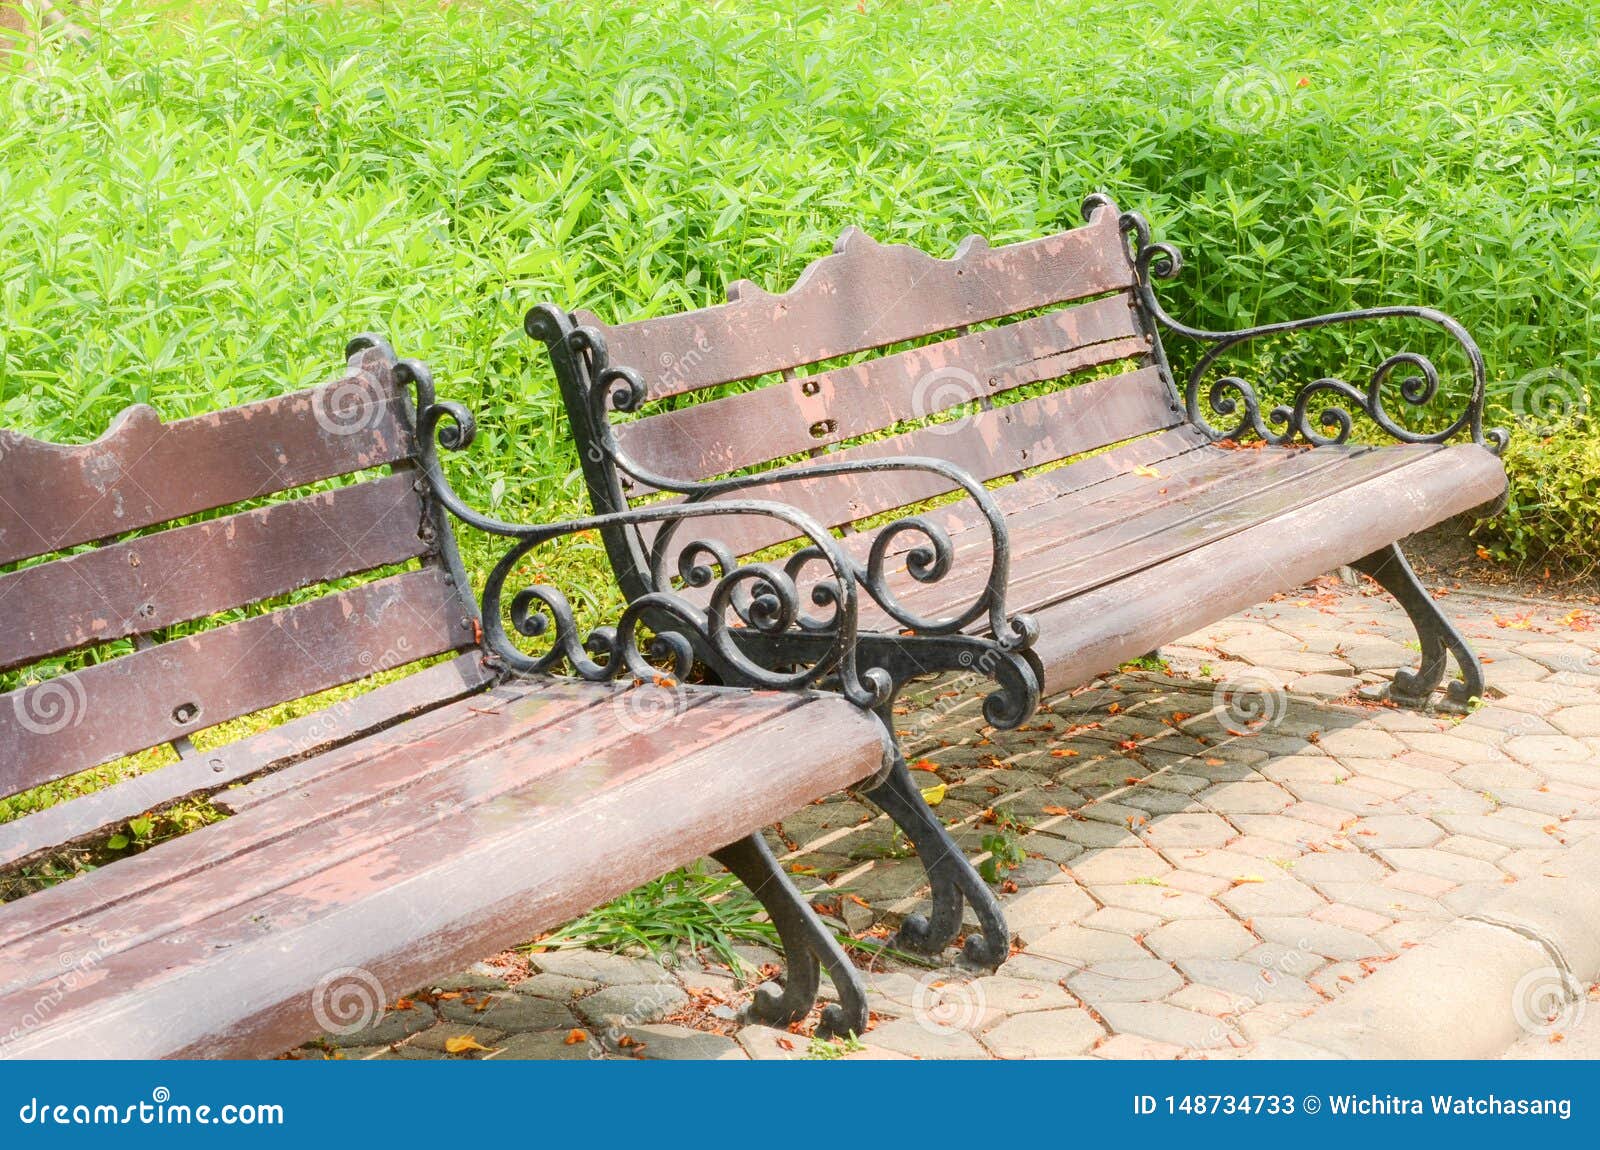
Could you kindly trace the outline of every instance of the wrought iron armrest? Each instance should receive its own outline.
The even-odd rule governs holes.
[[[553,305],[540,305],[529,312],[525,324],[530,335],[552,345],[558,342],[586,368],[588,416],[595,447],[617,471],[655,489],[685,496],[678,509],[721,507],[726,514],[741,505],[720,497],[749,488],[852,473],[919,471],[937,475],[965,491],[984,516],[990,536],[990,565],[982,592],[960,612],[933,619],[907,608],[888,586],[887,570],[892,544],[905,535],[922,539],[904,553],[907,572],[919,584],[942,581],[955,567],[955,547],[947,532],[925,515],[904,516],[877,530],[865,564],[835,548],[827,562],[838,560],[876,603],[903,628],[920,635],[954,635],[986,614],[997,643],[1007,652],[1023,651],[1037,639],[1037,627],[1031,616],[1006,614],[1005,599],[1009,567],[1009,536],[1004,516],[988,489],[959,466],[934,457],[918,457],[830,462],[824,459],[745,476],[700,481],[660,475],[628,456],[617,440],[610,420],[611,412],[636,412],[647,399],[647,384],[635,368],[610,364],[604,334],[592,326],[574,326]],[[682,521],[665,513],[658,518],[669,520],[653,541],[649,561],[652,584],[658,591],[665,586],[673,540]],[[723,570],[734,570],[734,556],[715,542],[698,541],[692,545],[715,557]],[[791,557],[787,572],[821,556],[814,546]]]
[[[1314,446],[1346,443],[1354,426],[1350,406],[1362,411],[1385,433],[1401,443],[1443,443],[1465,432],[1473,442],[1500,453],[1508,439],[1507,431],[1482,427],[1487,378],[1482,353],[1464,326],[1444,312],[1421,306],[1390,306],[1346,311],[1228,332],[1207,331],[1189,326],[1168,315],[1154,292],[1153,279],[1174,279],[1182,269],[1182,253],[1170,243],[1152,243],[1148,222],[1138,212],[1125,212],[1118,216],[1136,276],[1135,290],[1146,314],[1160,325],[1184,337],[1211,344],[1190,373],[1183,388],[1188,418],[1213,439],[1238,439],[1250,431],[1269,443],[1287,444],[1299,439]],[[1399,381],[1399,396],[1409,406],[1421,408],[1437,395],[1440,374],[1430,358],[1414,351],[1397,351],[1378,364],[1364,389],[1331,375],[1301,385],[1290,403],[1277,405],[1263,415],[1254,385],[1237,375],[1220,375],[1204,393],[1212,413],[1227,418],[1239,413],[1236,423],[1224,428],[1214,427],[1200,412],[1201,389],[1209,372],[1225,354],[1244,343],[1268,336],[1358,322],[1387,319],[1414,319],[1443,330],[1456,343],[1471,365],[1472,387],[1466,407],[1448,426],[1433,432],[1414,431],[1396,420],[1384,406],[1384,386],[1397,371],[1409,370]],[[1101,207],[1115,208],[1107,196],[1096,194],[1084,203],[1085,218]],[[1313,413],[1311,404],[1327,396],[1343,402],[1321,408]],[[1164,369],[1168,367],[1158,339],[1155,346]]]
[[[751,686],[768,689],[800,689],[830,678],[849,700],[867,709],[881,705],[894,685],[881,669],[858,670],[855,656],[858,601],[856,571],[827,530],[802,513],[775,502],[749,500],[716,504],[651,507],[548,524],[519,525],[479,513],[463,502],[442,472],[438,449],[464,450],[476,436],[475,418],[462,404],[438,400],[429,368],[409,358],[394,365],[396,381],[415,388],[417,457],[435,503],[466,525],[514,541],[488,575],[482,597],[482,645],[508,670],[521,674],[549,672],[566,662],[582,678],[600,682],[628,675],[648,679],[659,673],[656,663],[666,661],[679,679],[689,672],[695,651],[683,632],[692,633]],[[548,540],[597,529],[662,522],[675,527],[685,521],[723,515],[760,515],[779,519],[812,542],[783,566],[765,563],[735,564],[715,541],[697,540],[684,545],[678,556],[678,576],[689,586],[711,588],[704,608],[660,587],[625,607],[614,626],[601,626],[581,636],[567,597],[556,587],[542,584],[517,591],[505,605],[505,584],[524,555]],[[793,671],[779,672],[750,660],[733,636],[730,609],[752,630],[767,636],[799,629],[824,642],[821,654]],[[811,604],[830,610],[824,619],[802,613],[796,575],[814,561],[826,564],[830,572],[810,585]],[[550,637],[550,648],[537,656],[522,651],[507,633],[506,620],[522,638]],[[639,647],[639,630],[666,615],[672,626],[656,633],[644,652]],[[357,337],[355,350],[376,337]]]

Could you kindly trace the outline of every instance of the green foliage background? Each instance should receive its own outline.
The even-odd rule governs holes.
[[[98,31],[87,48],[52,47],[0,99],[0,426],[69,442],[95,437],[123,405],[150,401],[171,418],[328,378],[347,334],[374,327],[433,364],[443,392],[477,408],[483,437],[453,468],[465,493],[528,518],[574,513],[581,505],[554,385],[518,328],[523,309],[546,297],[622,319],[720,299],[725,280],[745,276],[780,289],[849,223],[944,254],[970,231],[1004,242],[1072,225],[1084,193],[1104,187],[1190,253],[1189,270],[1165,296],[1173,312],[1215,329],[1381,302],[1427,302],[1459,314],[1485,347],[1498,405],[1529,407],[1528,373],[1556,382],[1562,407],[1583,409],[1600,366],[1600,79],[1600,10],[1586,0],[1235,3],[1231,0],[1093,0],[950,4],[680,0],[591,4],[391,0],[382,4],[117,0],[78,17]],[[1542,437],[1543,413],[1519,437],[1512,512],[1491,530],[1506,555],[1600,554],[1593,494],[1600,469],[1580,419]]]

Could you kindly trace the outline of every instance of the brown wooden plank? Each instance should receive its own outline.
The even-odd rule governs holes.
[[[1484,448],[1465,443],[1434,452],[1409,464],[1280,515],[1049,607],[1040,614],[1041,636],[1033,649],[1045,667],[1044,690],[1047,695],[1073,688],[1148,651],[1414,533],[1500,497],[1506,484],[1502,463]]]
[[[1132,272],[1114,212],[1101,211],[1089,225],[1040,239],[991,249],[981,237],[968,237],[950,259],[939,259],[911,246],[881,245],[855,228],[845,231],[832,254],[809,265],[789,290],[775,296],[744,280],[730,288],[731,303],[607,328],[592,313],[579,312],[578,321],[604,327],[612,364],[631,366],[643,373],[651,398],[660,398],[731,381],[750,378],[1066,302],[1131,288]]]
[[[1011,611],[1033,611],[1172,556],[1238,532],[1255,523],[1405,465],[1438,449],[1421,447],[1226,452],[1208,448],[1218,466],[1193,472],[1187,480],[1140,477],[1088,505],[1068,505],[1033,519],[1026,532],[1015,535],[1007,602]],[[905,604],[924,613],[947,614],[953,606],[970,602],[981,590],[988,565],[969,562],[968,569],[938,585],[912,585],[908,577],[898,590]]]
[[[654,744],[667,752],[616,759],[589,779],[526,787],[444,815],[413,820],[402,837],[196,924],[105,960],[95,978],[64,997],[50,1024],[3,1051],[13,1057],[266,1054],[292,1046],[318,1031],[310,990],[331,971],[355,966],[373,973],[390,998],[487,953],[520,942],[590,906],[746,834],[815,798],[869,775],[883,760],[882,736],[869,718],[837,699],[822,699],[685,755],[671,742]],[[61,977],[41,966],[35,984],[0,1000],[1,1016]]]
[[[825,462],[921,456],[944,459],[983,482],[1182,423],[1182,416],[1154,367],[1104,378],[972,415],[955,426],[932,425],[826,455]],[[943,494],[954,486],[933,472],[902,471],[832,476],[755,486],[730,497],[776,500],[809,513],[828,526],[838,526]],[[774,519],[732,516],[707,524],[698,535],[720,539],[738,554],[749,553],[793,537],[785,525]],[[680,530],[678,537],[686,541],[697,536]]]
[[[428,568],[388,578],[140,651],[0,696],[0,795],[12,794],[239,716],[474,643],[472,616],[440,569]]]
[[[476,652],[470,652],[311,714],[301,716],[254,736],[0,824],[0,867],[12,867],[66,845],[104,834],[133,817],[218,788],[310,755],[320,764],[336,757],[328,752],[337,747],[351,754],[377,740],[374,730],[404,741],[415,738],[431,717],[422,713],[483,689],[493,678]],[[216,804],[228,810],[230,791],[223,791]]]
[[[1137,332],[1129,297],[1126,293],[854,365],[803,377],[788,378],[758,389],[620,424],[615,433],[624,450],[645,468],[673,477],[697,479],[734,472],[748,466],[818,449],[1010,390],[1145,353],[1149,349]]]
[[[319,387],[166,424],[152,407],[141,405],[122,411],[102,438],[81,446],[58,445],[7,432],[0,475],[0,566],[329,478],[406,459],[413,449],[402,396],[376,352],[352,359],[361,369]]]
[[[310,585],[405,561],[425,553],[427,546],[420,537],[424,509],[410,469],[377,480],[163,532],[0,575],[0,602],[10,624],[0,635],[0,670],[82,647],[144,633],[298,590]]]
[[[468,759],[484,759],[480,782],[487,787],[494,778],[498,752],[511,741],[524,740],[542,746],[559,742],[583,753],[599,753],[611,740],[628,736],[630,729],[614,722],[615,712],[609,704],[627,688],[545,678],[527,684],[507,683],[397,728],[407,736],[413,726],[430,726],[410,743],[381,736],[356,744],[351,755],[333,754],[333,770],[314,763],[310,777],[295,775],[296,786],[280,790],[228,821],[228,833],[213,833],[209,828],[184,836],[185,852],[146,851],[72,883],[27,897],[15,912],[4,912],[12,937],[0,954],[0,993],[6,988],[3,963],[35,953],[24,946],[30,937],[66,930],[106,929],[128,945],[171,923],[138,923],[133,934],[119,926],[117,907],[154,889],[227,867],[231,883],[206,897],[228,899],[243,889],[247,870],[259,879],[262,891],[292,876],[272,874],[270,859],[287,868],[297,865],[293,852],[261,855],[256,852],[299,830],[342,820],[340,850],[359,852],[358,830],[376,828],[366,847],[389,840],[394,809],[423,810],[455,793],[454,770],[465,770]],[[704,703],[713,693],[701,691],[686,699],[685,710]],[[565,759],[554,753],[547,756],[551,770]],[[308,861],[312,867],[327,859],[320,852]]]

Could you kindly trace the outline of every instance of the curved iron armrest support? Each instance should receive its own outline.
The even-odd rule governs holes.
[[[986,487],[958,466],[933,457],[806,463],[745,476],[699,481],[660,475],[629,456],[617,440],[610,420],[611,412],[636,412],[648,398],[647,385],[636,369],[610,363],[604,333],[591,326],[575,326],[553,305],[541,304],[528,311],[524,326],[530,336],[553,346],[559,342],[586,368],[585,398],[594,446],[616,470],[655,489],[685,496],[677,505],[682,517],[665,510],[653,518],[668,521],[653,541],[648,559],[651,583],[658,592],[666,585],[672,541],[691,509],[719,508],[729,514],[742,504],[718,498],[748,488],[844,474],[917,470],[938,475],[966,492],[983,514],[991,536],[991,563],[982,593],[960,612],[933,619],[908,609],[887,585],[887,568],[891,546],[904,535],[919,536],[923,540],[904,553],[907,572],[919,584],[940,582],[954,567],[954,545],[947,532],[926,516],[912,515],[895,520],[878,530],[864,565],[837,549],[822,550],[817,536],[809,531],[814,544],[789,558],[783,571],[792,579],[807,563],[825,558],[838,572],[841,564],[881,608],[901,626],[918,635],[954,635],[985,615],[997,642],[1006,652],[1021,652],[1037,640],[1037,623],[1028,615],[1007,616],[1004,603],[1009,571],[1009,536],[1004,516]],[[713,558],[722,571],[735,571],[735,557],[715,540],[690,543],[684,552]],[[817,630],[817,621],[801,618],[801,627]],[[742,604],[734,600],[734,608],[744,615]]]
[[[476,436],[475,418],[462,404],[437,399],[430,370],[418,360],[404,359],[393,366],[397,382],[415,387],[417,461],[429,484],[431,498],[460,521],[483,532],[515,541],[490,572],[482,595],[482,643],[507,670],[523,674],[548,672],[565,662],[583,679],[606,682],[627,675],[649,679],[659,672],[651,660],[670,660],[675,677],[689,673],[695,651],[680,629],[688,630],[754,688],[798,690],[832,678],[844,696],[865,709],[880,706],[894,690],[889,675],[877,668],[858,671],[856,649],[858,597],[855,570],[826,529],[802,513],[776,502],[746,501],[640,509],[549,524],[519,525],[478,513],[461,499],[442,472],[438,449],[464,450]],[[633,600],[612,626],[601,626],[581,636],[569,602],[559,588],[542,584],[516,591],[509,604],[510,626],[523,638],[551,637],[551,647],[539,656],[526,653],[510,639],[503,615],[505,584],[521,559],[540,544],[559,537],[609,527],[665,522],[675,526],[687,520],[734,514],[775,517],[811,540],[803,561],[780,567],[766,563],[734,564],[717,542],[700,540],[686,544],[679,557],[679,576],[690,586],[711,588],[704,609],[662,588]],[[750,660],[736,640],[727,617],[731,607],[755,633],[773,637],[800,625],[823,644],[819,655],[794,671],[778,672]],[[801,610],[795,573],[811,562],[825,562],[831,573],[810,588],[812,604],[832,610],[826,619],[807,618]],[[639,648],[640,625],[670,615],[674,629],[656,633],[646,653]],[[721,573],[703,560],[710,557]]]
[[[1313,446],[1343,444],[1350,436],[1354,422],[1349,407],[1336,404],[1312,413],[1310,404],[1322,396],[1332,396],[1365,413],[1386,434],[1402,443],[1443,443],[1466,431],[1473,442],[1500,453],[1509,439],[1505,429],[1483,429],[1486,375],[1482,352],[1462,324],[1444,312],[1422,306],[1389,306],[1347,311],[1228,332],[1213,332],[1189,326],[1167,314],[1156,295],[1152,280],[1176,278],[1182,268],[1182,253],[1170,243],[1152,243],[1148,222],[1138,212],[1124,212],[1118,217],[1136,276],[1135,290],[1146,314],[1157,323],[1184,337],[1212,344],[1191,371],[1183,388],[1188,419],[1214,440],[1236,439],[1250,431],[1271,444],[1290,444],[1297,438]],[[1221,375],[1205,394],[1211,411],[1225,418],[1240,414],[1232,427],[1217,429],[1199,411],[1204,378],[1223,355],[1242,344],[1267,336],[1349,323],[1397,318],[1418,320],[1443,330],[1455,341],[1471,364],[1472,390],[1466,407],[1445,429],[1420,433],[1398,423],[1384,405],[1384,386],[1399,369],[1412,371],[1399,380],[1399,395],[1408,406],[1423,407],[1437,395],[1440,374],[1429,357],[1407,350],[1388,355],[1374,370],[1365,389],[1329,375],[1303,385],[1288,404],[1279,404],[1263,415],[1254,387],[1238,375]],[[1092,195],[1082,208],[1086,219],[1099,208],[1117,209],[1107,195]],[[1156,353],[1171,378],[1170,368],[1157,340]]]

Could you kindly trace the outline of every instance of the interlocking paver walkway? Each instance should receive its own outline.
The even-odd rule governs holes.
[[[1163,652],[1166,668],[1129,669],[1050,703],[1023,731],[987,729],[969,684],[947,681],[925,687],[903,706],[902,733],[927,785],[948,786],[938,811],[974,857],[986,835],[1009,834],[1027,855],[1002,888],[1019,949],[997,975],[922,966],[880,955],[866,972],[875,1022],[852,1057],[1235,1057],[1346,994],[1386,962],[1523,879],[1560,870],[1565,849],[1600,830],[1600,613],[1458,589],[1445,605],[1485,659],[1491,698],[1466,717],[1392,709],[1357,696],[1417,656],[1414,634],[1400,610],[1378,591],[1328,578],[1192,635]],[[446,987],[452,998],[414,998],[372,1032],[333,1039],[351,1057],[443,1057],[450,1037],[477,1040],[463,1057],[801,1057],[841,1053],[812,1047],[807,1036],[736,1024],[746,994],[726,970],[689,955],[668,969],[656,961],[579,951],[532,955],[529,971],[481,967]],[[872,806],[842,795],[797,813],[769,836],[814,900],[859,937],[886,939],[901,916],[921,907],[920,869]],[[1529,1033],[1514,1056],[1561,1056],[1546,1033]],[[1594,1018],[1572,1017],[1573,1053],[1593,1047]],[[754,966],[778,958],[752,949]]]

